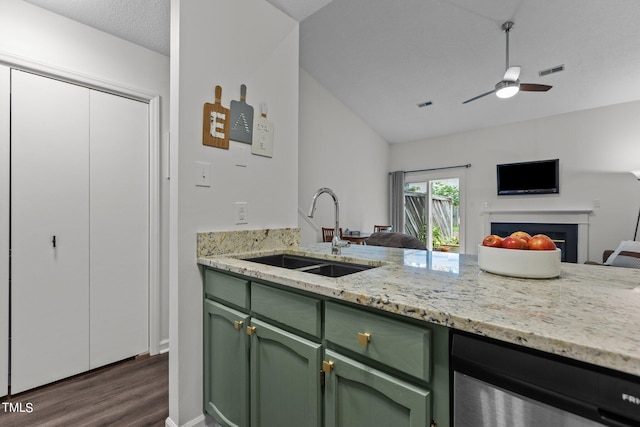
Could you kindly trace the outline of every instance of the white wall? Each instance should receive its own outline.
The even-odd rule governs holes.
[[[298,89],[298,23],[263,0],[237,0],[232,2],[221,0],[172,0],[171,69],[171,170],[170,333],[169,424],[203,423],[202,368],[202,279],[196,261],[196,233],[210,231],[290,227],[297,227]],[[231,100],[238,100],[242,83],[247,84],[247,104],[254,106],[254,114],[258,115],[260,102],[268,103],[268,118],[275,124],[273,159],[247,154],[247,167],[236,167],[234,149],[249,145],[231,142],[231,151],[202,145],[203,104],[213,103],[215,85],[222,86],[222,104],[228,108]],[[196,161],[211,163],[211,188],[195,187]],[[249,223],[245,225],[235,225],[233,205],[238,201],[247,202]]]
[[[169,58],[165,56],[120,39],[19,0],[1,0],[0,13],[0,62],[10,66],[27,64],[35,69],[46,73],[59,74],[82,81],[100,82],[106,88],[115,88],[160,96],[160,130],[162,148],[166,146],[169,126]],[[168,299],[168,251],[161,249],[162,267],[160,282],[160,340],[167,344],[169,338]],[[162,248],[168,247],[168,181],[161,179],[161,228],[160,243]],[[8,127],[2,126],[0,133],[8,132]]]
[[[300,137],[298,162],[299,168],[299,181],[298,204],[304,215],[300,214],[301,241],[305,243],[321,241],[321,237],[305,217],[314,194],[320,187],[329,187],[337,194],[340,205],[340,224],[343,229],[358,230],[371,233],[375,224],[388,224],[388,170],[389,144],[366,125],[363,121],[323,87],[304,70],[300,68]],[[318,199],[316,212],[311,222],[318,227],[334,227],[334,205],[330,196],[323,195]]]
[[[565,114],[541,119],[447,136],[408,144],[392,145],[390,170],[409,170],[471,163],[472,167],[466,170],[466,195],[467,253],[475,253],[477,244],[482,238],[482,211],[489,209],[594,209],[589,218],[589,260],[600,261],[603,249],[615,249],[621,240],[632,240],[640,201],[640,184],[628,171],[640,168],[640,145],[637,140],[640,133],[640,101]],[[552,158],[560,158],[560,195],[496,196],[496,164]],[[594,208],[594,200],[599,201],[600,207]]]
[[[10,68],[0,65],[0,196],[0,398],[8,393],[9,368],[8,364],[9,354],[8,342],[9,336],[8,322],[9,318],[9,226],[10,210],[9,203],[4,202],[9,200],[10,190],[10,155],[9,142],[10,136],[8,131],[10,124]]]

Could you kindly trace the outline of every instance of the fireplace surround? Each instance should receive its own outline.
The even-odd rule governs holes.
[[[536,234],[554,234],[556,226],[569,229],[569,240],[575,239],[575,253],[573,249],[574,242],[570,242],[571,248],[563,247],[566,243],[567,237],[561,238],[550,236],[556,240],[565,240],[565,242],[556,242],[557,246],[562,249],[563,262],[571,262],[584,263],[588,258],[589,217],[593,211],[592,209],[564,209],[542,210],[503,210],[486,210],[482,212],[483,222],[483,235],[496,234],[505,236],[506,231],[499,233],[492,233],[492,223],[507,223],[512,226],[532,234],[524,228],[524,224],[534,224],[543,227],[530,229]]]

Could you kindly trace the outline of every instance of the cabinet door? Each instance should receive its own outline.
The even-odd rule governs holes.
[[[19,71],[13,70],[11,102],[11,223],[12,254],[11,259],[11,392],[16,393],[85,371],[89,369],[89,216],[89,89]]]
[[[412,385],[327,349],[325,355],[325,360],[333,362],[333,367],[330,373],[326,373],[325,382],[325,427],[361,427],[382,426],[405,427],[427,427],[431,424],[430,392]]]
[[[249,423],[249,374],[249,337],[245,330],[249,317],[245,314],[210,300],[205,299],[204,308],[204,393],[205,411],[211,415],[224,427],[247,427]]]
[[[90,281],[90,365],[91,369],[147,352],[149,348],[148,324],[149,254],[149,211],[149,171],[148,104],[109,94],[91,90],[90,95],[90,149],[89,153],[90,175]]]
[[[304,339],[253,318],[251,322],[255,330],[251,334],[251,427],[281,427],[285,426],[308,427],[319,427],[321,423],[321,392],[320,387],[321,345]]]

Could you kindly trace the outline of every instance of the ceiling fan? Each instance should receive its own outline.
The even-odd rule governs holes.
[[[463,102],[463,105],[476,100],[495,92],[498,97],[503,98],[508,98],[514,96],[520,91],[541,92],[545,92],[552,88],[552,86],[539,84],[525,83],[520,83],[519,78],[521,66],[509,66],[509,33],[515,24],[511,21],[507,21],[500,27],[506,34],[506,70],[502,80],[496,84],[494,89],[469,99]]]

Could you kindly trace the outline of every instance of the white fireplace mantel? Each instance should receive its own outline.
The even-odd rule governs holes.
[[[542,210],[504,209],[498,209],[494,210],[485,210],[482,212],[483,222],[483,235],[487,235],[491,233],[491,222],[539,223],[562,224],[578,224],[578,263],[584,263],[588,258],[588,234],[589,217],[593,211],[592,209],[546,209]]]

